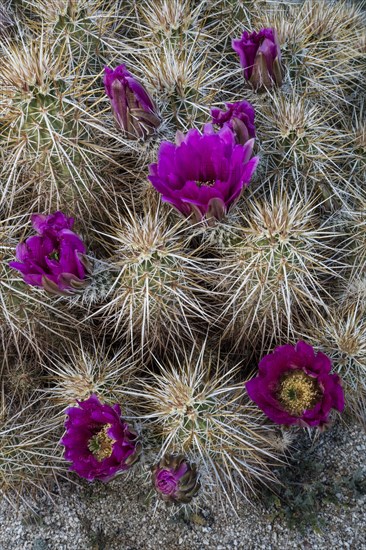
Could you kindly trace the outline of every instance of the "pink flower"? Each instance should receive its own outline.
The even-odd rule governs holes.
[[[162,199],[172,205],[184,216],[192,216],[192,220],[197,222],[205,218],[214,218],[219,220],[223,218],[231,205],[238,200],[243,190],[249,183],[259,161],[258,157],[251,158],[254,140],[250,140],[243,146],[236,143],[235,135],[229,127],[225,126],[216,133],[211,124],[206,124],[202,133],[195,129],[191,129],[186,135],[177,133],[177,143],[163,142],[160,146],[157,163],[151,164],[149,178],[154,187],[162,194]]]
[[[16,257],[18,261],[9,262],[9,266],[21,272],[25,282],[30,285],[45,288],[48,292],[56,294],[67,294],[75,290],[82,288],[87,284],[86,278],[86,261],[83,256],[86,251],[85,245],[79,236],[72,231],[74,220],[60,212],[49,215],[36,214],[32,216],[32,227],[40,234],[29,237],[25,242],[19,243],[16,248]]]
[[[113,69],[105,67],[104,81],[105,91],[110,99],[115,119],[118,126],[126,135],[130,139],[136,139],[143,138],[153,133],[160,123],[156,108],[152,100],[144,88],[131,74],[123,64]]]
[[[246,383],[246,388],[250,397],[271,420],[278,424],[308,426],[322,426],[327,423],[331,409],[334,408],[341,412],[344,408],[344,395],[338,374],[330,374],[332,365],[330,359],[321,352],[315,353],[313,347],[301,341],[294,346],[288,344],[276,348],[274,352],[264,357],[259,364],[259,372],[257,376]]]
[[[222,127],[226,125],[236,134],[237,143],[243,145],[250,139],[255,137],[256,133],[254,121],[255,117],[255,111],[251,104],[244,100],[233,103],[225,103],[226,111],[216,108],[211,109],[212,122]]]
[[[190,464],[183,455],[165,455],[152,469],[152,478],[153,484],[157,492],[161,499],[167,502],[182,503],[189,503],[197,493],[200,487],[198,476],[195,464]]]
[[[66,432],[60,442],[65,447],[64,458],[72,463],[69,469],[75,471],[78,475],[91,481],[97,479],[108,481],[118,472],[127,470],[139,457],[140,446],[137,441],[137,435],[121,417],[121,410],[118,404],[111,406],[100,402],[97,396],[93,394],[86,401],[78,401],[78,407],[69,407],[66,411],[67,418],[65,422]]]

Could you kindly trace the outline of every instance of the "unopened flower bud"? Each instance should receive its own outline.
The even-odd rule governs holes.
[[[152,467],[152,478],[153,484],[160,498],[166,502],[177,503],[189,503],[199,490],[200,486],[197,469],[195,464],[190,464],[183,455],[165,455],[158,463]]]
[[[151,135],[160,124],[160,120],[157,114],[156,108],[152,100],[144,88],[130,73],[123,64],[114,69],[105,66],[104,84],[106,93],[110,99],[115,119],[118,127],[125,133],[127,138],[135,140]]]
[[[260,91],[276,86],[280,87],[282,83],[281,53],[276,30],[273,28],[265,28],[257,32],[248,33],[246,30],[240,39],[233,39],[232,46],[239,56],[241,64],[244,70],[244,79],[249,82],[255,91]]]
[[[233,103],[226,103],[226,110],[222,110],[218,108],[212,108],[211,111],[212,120],[213,124],[216,124],[221,127],[227,125],[235,134],[237,143],[243,145],[250,139],[255,138],[256,134],[254,121],[255,117],[255,112],[253,106],[244,100]]]

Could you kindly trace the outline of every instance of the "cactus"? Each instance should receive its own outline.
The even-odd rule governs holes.
[[[151,372],[149,378],[132,381],[126,392],[137,400],[134,407],[145,420],[145,430],[161,440],[160,457],[167,453],[183,453],[192,459],[198,465],[206,490],[213,486],[233,503],[240,493],[250,500],[250,496],[254,489],[253,483],[257,480],[273,480],[274,476],[268,464],[280,461],[286,443],[277,441],[275,428],[266,423],[264,416],[248,401],[244,387],[244,380],[240,379],[240,364],[229,367],[227,356],[210,352],[205,341],[200,348],[197,343],[191,350],[178,350],[171,359],[167,358],[161,362],[157,360],[158,372]]]
[[[328,315],[324,317],[316,316],[311,319],[312,323],[311,330],[309,326],[305,327],[304,332],[309,340],[315,342],[331,359],[333,363],[333,370],[339,374],[343,382],[345,393],[346,406],[351,417],[355,417],[365,424],[366,416],[366,343],[365,339],[366,319],[365,301],[354,295],[346,298],[341,305],[332,309]]]
[[[97,73],[101,70],[104,46],[103,39],[108,29],[110,30],[117,25],[116,17],[113,13],[112,5],[106,7],[98,0],[53,0],[49,1],[41,0],[33,0],[29,2],[21,2],[20,8],[29,27],[35,33],[45,32],[46,38],[52,40],[52,52],[56,57],[62,56],[64,63],[69,65],[71,71],[77,71],[80,63],[87,63],[90,67],[90,71]]]
[[[238,219],[226,232],[226,242],[217,248],[220,252],[220,264],[217,270],[218,290],[225,292],[227,297],[221,316],[225,321],[225,333],[233,335],[237,346],[247,343],[257,345],[262,352],[269,350],[277,338],[293,338],[295,333],[294,320],[313,308],[326,307],[329,283],[338,277],[341,271],[341,263],[334,261],[336,233],[333,228],[321,221],[317,208],[318,202],[315,197],[306,203],[295,193],[291,196],[278,182],[279,191],[271,193],[269,197],[250,201],[246,206],[246,211],[238,215]]]
[[[68,406],[72,406],[76,401],[84,401],[93,394],[100,396],[110,402],[127,402],[121,392],[131,376],[136,376],[140,369],[140,358],[131,356],[130,349],[126,348],[115,351],[103,341],[99,343],[93,338],[90,344],[86,342],[80,333],[77,346],[75,343],[65,343],[62,349],[44,356],[41,363],[47,376],[48,383],[45,393],[50,405],[55,406],[59,411]]]
[[[352,92],[362,86],[362,54],[359,37],[363,30],[363,17],[362,10],[345,1],[333,2],[325,2],[321,0],[307,0],[296,4],[276,2],[268,9],[260,10],[254,15],[253,24],[259,27],[275,27],[278,31],[281,48],[287,72],[299,91],[305,92],[307,97],[314,97],[332,105],[342,103],[345,99],[345,92]]]
[[[28,402],[23,404],[23,408],[19,410],[16,398],[12,399],[10,394],[8,400],[1,402],[0,413],[0,494],[15,508],[22,499],[28,507],[33,505],[31,498],[41,491],[47,495],[51,494],[52,480],[56,479],[56,472],[62,473],[66,470],[58,448],[59,430],[35,394],[31,395]]]
[[[105,164],[104,158],[113,162],[110,151],[101,143],[94,143],[92,136],[109,132],[95,117],[98,107],[98,96],[94,97],[95,76],[86,79],[81,72],[72,73],[64,64],[62,56],[55,55],[48,37],[43,34],[36,39],[24,36],[21,42],[8,42],[3,45],[1,98],[3,106],[4,119],[0,135],[0,140],[4,162],[2,172],[2,192],[8,204],[12,205],[14,201],[23,202],[26,195],[30,210],[60,209],[66,207],[88,212],[93,204],[92,193],[104,193],[97,173]],[[92,101],[92,109],[88,106]]]
[[[102,319],[104,326],[112,330],[114,337],[120,339],[131,339],[131,344],[140,346],[146,344],[152,349],[156,345],[166,346],[170,340],[174,341],[185,333],[189,338],[195,327],[191,319],[196,318],[202,323],[208,323],[209,311],[205,306],[205,298],[210,292],[205,287],[203,281],[210,279],[209,266],[189,244],[192,237],[183,222],[171,222],[162,206],[145,207],[145,212],[141,215],[129,210],[126,216],[114,221],[114,225],[100,235],[107,235],[110,242],[108,249],[109,255],[107,259],[114,277],[105,302],[100,305],[95,315]]]
[[[270,423],[245,391],[245,380],[255,374],[259,361],[279,344],[294,344],[302,338],[329,357],[343,382],[349,421],[364,419],[366,407],[365,338],[366,270],[364,88],[366,83],[364,9],[345,0],[254,1],[133,0],[5,0],[0,9],[0,160],[0,382],[2,390],[0,437],[0,490],[10,488],[6,495],[26,493],[32,485],[46,487],[46,476],[65,475],[57,446],[65,408],[95,397],[126,407],[128,419],[141,420],[147,461],[153,456],[153,486],[161,469],[166,501],[189,501],[200,484],[202,496],[226,495],[234,507],[243,495],[249,502],[256,494],[257,481],[271,482],[292,435]],[[66,246],[59,233],[17,248],[29,238],[31,214],[42,220],[60,210],[65,218],[75,218],[75,233],[85,245]],[[231,119],[232,155],[220,155],[208,146],[214,133],[223,132],[222,150],[226,151],[230,133],[216,115],[238,101],[244,110]],[[233,46],[245,30],[256,42],[254,77],[247,78]],[[96,457],[104,443],[109,453],[114,439],[105,426],[91,437]],[[207,134],[199,153],[193,140],[189,156],[182,135],[195,129]],[[242,166],[240,154],[258,168],[251,178],[237,178]],[[28,285],[19,272],[8,265],[18,257],[28,269]],[[175,472],[188,494],[179,494],[171,484]],[[176,137],[178,145],[160,145]],[[253,160],[245,154],[254,145]],[[159,187],[160,198],[147,176]],[[54,286],[43,279],[52,274]]]

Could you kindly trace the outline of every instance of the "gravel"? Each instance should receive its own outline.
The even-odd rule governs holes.
[[[120,478],[107,485],[82,483],[76,486],[68,480],[60,484],[60,492],[54,496],[52,502],[43,495],[33,503],[33,510],[22,503],[17,512],[5,501],[0,505],[0,550],[51,550],[195,550],[210,549],[221,550],[244,549],[248,550],[301,549],[343,549],[366,550],[366,435],[360,426],[349,427],[337,425],[313,441],[305,431],[296,444],[295,457],[301,458],[293,470],[285,469],[281,475],[284,480],[291,481],[295,478],[298,483],[290,483],[294,488],[290,499],[279,505],[265,490],[254,507],[243,501],[235,513],[229,504],[219,507],[215,503],[196,499],[195,507],[186,513],[156,502],[155,497],[146,499],[147,488],[134,477]],[[299,494],[312,495],[307,511],[298,504]],[[319,522],[306,525],[309,511]],[[289,509],[293,525],[289,526]]]

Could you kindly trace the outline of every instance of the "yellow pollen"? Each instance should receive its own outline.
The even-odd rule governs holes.
[[[88,448],[92,453],[95,458],[100,462],[105,459],[110,457],[113,451],[113,445],[116,441],[107,435],[107,431],[111,426],[111,424],[107,424],[89,440],[88,444]]]
[[[295,416],[301,416],[305,411],[313,408],[319,400],[321,396],[321,392],[317,380],[307,375],[301,370],[295,370],[287,373],[281,378],[277,394],[279,400],[287,412]]]
[[[195,184],[196,183],[198,187],[206,186],[209,187],[213,187],[215,184],[216,183],[215,180],[205,181],[203,181],[195,180]]]

